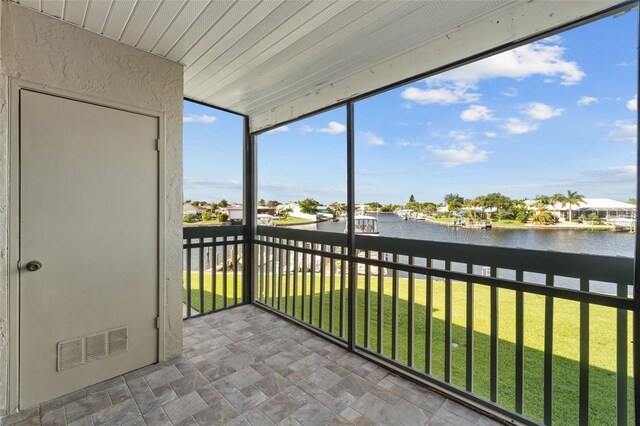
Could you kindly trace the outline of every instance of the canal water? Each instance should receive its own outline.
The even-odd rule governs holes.
[[[486,246],[494,246],[519,249],[526,249],[612,256],[634,257],[635,234],[620,232],[547,229],[511,229],[503,228],[481,229],[468,229],[448,226],[427,221],[405,220],[394,214],[378,214],[379,232],[381,236],[390,237],[448,242]],[[327,222],[295,226],[295,228],[340,233],[345,232],[345,221]],[[589,289],[594,292],[615,293],[617,290],[615,284],[592,281]],[[555,285],[559,287],[579,289],[579,280],[565,277],[555,277]],[[539,284],[544,284],[545,277],[539,274],[525,273],[524,281]],[[506,279],[515,279],[515,271],[500,271],[499,276]],[[451,269],[461,272],[466,272],[464,265],[453,264]],[[474,274],[482,274],[488,272],[480,266],[475,266]],[[444,262],[434,262],[434,268],[444,268]],[[633,289],[629,285],[627,293],[632,294]],[[407,259],[400,259],[401,263]]]
[[[597,232],[577,230],[539,229],[507,229],[503,228],[483,229],[468,229],[443,225],[426,221],[405,220],[394,214],[378,214],[378,225],[381,236],[389,237],[459,243],[483,246],[494,246],[519,249],[527,249],[576,253],[595,255],[633,257],[636,234],[611,232]],[[294,226],[290,228],[339,233],[345,232],[345,221],[338,222],[325,222]],[[592,281],[590,285],[590,291],[606,293],[615,293],[617,288],[613,284]],[[555,277],[555,286],[576,289],[580,286],[577,279],[562,277]],[[213,268],[213,250],[207,247],[204,251],[204,269]],[[525,281],[544,285],[544,276],[525,272]],[[199,255],[197,249],[192,251],[191,271],[199,271]],[[500,270],[499,276],[506,279],[515,279],[515,272]],[[465,265],[452,264],[452,269],[459,272],[466,272]],[[474,266],[474,274],[483,274],[487,272],[482,266]],[[223,248],[217,247],[218,262],[222,261]],[[433,268],[444,268],[444,262],[434,261]],[[231,247],[227,247],[228,259],[233,257]],[[418,260],[417,265],[424,266],[424,260]],[[407,262],[402,255],[399,262]],[[632,295],[632,288],[628,287],[628,292]],[[406,276],[406,273],[400,272],[400,276]],[[307,264],[312,265],[309,258]],[[186,266],[186,255],[184,261]]]
[[[537,229],[507,229],[503,228],[481,229],[468,229],[457,227],[451,227],[427,221],[405,220],[394,214],[378,214],[378,221],[380,236],[480,245],[539,250],[615,256],[633,257],[635,240],[635,234],[623,232],[597,232],[579,230]],[[298,229],[309,229],[321,231],[341,233],[345,231],[345,221],[340,221],[294,226]]]

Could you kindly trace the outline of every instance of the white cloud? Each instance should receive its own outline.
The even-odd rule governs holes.
[[[508,51],[447,72],[431,78],[437,81],[448,82],[454,81],[466,86],[475,85],[479,80],[504,77],[520,80],[535,75],[559,78],[562,85],[570,85],[577,84],[586,75],[574,61],[568,61],[564,59],[565,49],[552,40],[555,44],[537,42]]]
[[[402,91],[402,97],[407,100],[422,104],[435,104],[474,103],[480,99],[481,94],[476,92],[478,81],[497,78],[508,78],[520,80],[536,75],[546,77],[545,80],[552,82],[559,80],[561,85],[573,85],[579,83],[586,75],[575,61],[567,61],[564,57],[566,49],[558,44],[562,40],[558,38],[549,38],[542,42],[537,42],[514,49],[429,78],[425,80],[426,88],[410,87]],[[517,91],[508,89],[503,92],[507,97],[517,95]]]
[[[465,131],[457,130],[453,130],[448,132],[448,136],[453,139],[459,142],[461,142],[469,140],[474,136],[474,132]]]
[[[237,180],[231,179],[215,179],[194,177],[188,176],[184,176],[183,181],[184,189],[205,188],[230,189],[238,189],[242,188],[242,182]]]
[[[636,93],[636,96],[628,101],[627,100],[626,107],[631,111],[637,111],[638,105],[638,97]]]
[[[536,130],[538,127],[538,125],[533,123],[529,123],[517,118],[508,118],[506,122],[501,126],[504,129],[509,133],[514,134],[524,134]]]
[[[600,180],[610,183],[625,182],[623,181],[635,180],[637,169],[636,165],[623,165],[625,166],[620,166],[597,170],[591,172],[592,176],[594,174],[598,176]]]
[[[209,124],[214,122],[218,119],[214,116],[205,114],[200,115],[192,114],[187,114],[183,116],[183,122],[186,123],[200,123]]]
[[[484,133],[485,137],[490,138],[494,138],[498,136],[497,132],[489,131],[488,131]]]
[[[500,93],[504,96],[509,97],[514,97],[518,96],[519,92],[518,89],[514,88],[508,88],[503,91]]]
[[[608,134],[608,139],[615,142],[630,142],[637,143],[637,124],[622,120],[614,122],[614,129]]]
[[[482,121],[490,121],[494,119],[491,109],[485,106],[479,105],[471,105],[469,108],[462,112],[460,116],[463,121],[471,122]]]
[[[396,146],[400,148],[413,147],[421,147],[423,144],[420,142],[399,138],[395,140],[395,142]]]
[[[385,144],[384,140],[379,137],[374,133],[370,131],[364,133],[364,137],[367,144],[371,145],[380,146]]]
[[[265,133],[272,133],[287,132],[289,131],[289,127],[286,125],[284,125],[271,130]]]
[[[326,133],[334,135],[342,133],[346,131],[346,126],[340,123],[334,121],[330,121],[327,126],[327,127],[317,129],[318,132],[322,133]]]
[[[453,144],[445,148],[431,147],[429,149],[435,159],[442,163],[444,167],[448,168],[464,164],[469,164],[488,161],[489,152],[485,150],[478,150],[476,146],[472,143]]]
[[[523,110],[523,113],[532,119],[537,120],[546,120],[555,117],[560,116],[565,109],[559,108],[555,108],[549,105],[543,103],[537,102],[531,102],[526,105]]]
[[[589,96],[583,96],[578,99],[577,104],[579,106],[588,106],[590,105],[598,102],[597,98]]]
[[[562,38],[560,35],[554,35],[547,37],[539,41],[539,43],[548,44],[557,44],[561,43],[563,39]]]
[[[340,123],[334,121],[330,121],[326,127],[316,128],[307,125],[303,125],[299,128],[300,132],[305,133],[310,133],[314,132],[325,133],[335,135],[342,133],[346,131],[346,126]]]
[[[476,93],[470,93],[464,88],[446,88],[422,89],[415,87],[409,87],[403,91],[401,95],[404,99],[421,104],[437,104],[444,105],[451,104],[477,102],[480,98],[480,94]]]

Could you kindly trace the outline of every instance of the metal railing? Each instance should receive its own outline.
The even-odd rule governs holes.
[[[356,252],[347,253],[347,235],[259,226],[255,238],[256,276],[254,280],[256,302],[346,346],[354,339],[356,352],[499,412],[525,423],[584,424],[607,420],[612,424],[627,424],[632,413],[631,347],[629,327],[633,301],[628,295],[633,279],[633,258],[628,258],[516,249],[356,235]],[[355,322],[355,336],[348,335],[350,321]],[[600,366],[605,358],[613,360],[609,369]],[[349,282],[357,288],[350,292]],[[356,272],[350,281],[349,271]]]
[[[209,227],[183,227],[183,318],[189,318],[210,313],[242,304],[246,298],[243,289],[244,254],[246,250],[244,236],[245,226],[213,226]]]

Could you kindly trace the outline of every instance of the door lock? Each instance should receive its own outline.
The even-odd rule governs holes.
[[[29,262],[26,265],[26,269],[29,271],[34,272],[39,270],[42,268],[42,264],[40,261],[34,260]]]

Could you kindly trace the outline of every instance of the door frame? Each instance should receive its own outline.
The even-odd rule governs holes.
[[[74,92],[16,79],[9,77],[8,88],[9,101],[8,106],[9,124],[8,128],[9,148],[9,216],[8,227],[9,231],[8,310],[9,349],[8,356],[8,413],[28,408],[19,406],[20,386],[19,368],[20,362],[20,276],[19,268],[20,240],[20,90],[27,90],[53,96],[156,118],[158,123],[158,173],[157,180],[158,206],[157,210],[158,230],[157,252],[158,260],[157,314],[158,318],[157,358],[159,363],[166,359],[164,347],[166,322],[165,289],[164,285],[166,281],[165,256],[166,234],[165,225],[166,215],[165,211],[166,197],[165,173],[166,157],[165,116],[164,112],[127,105]]]

